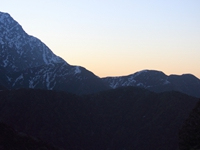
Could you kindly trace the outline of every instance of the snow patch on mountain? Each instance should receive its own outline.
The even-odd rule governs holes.
[[[23,79],[23,74],[20,75],[20,76],[15,79],[15,81],[14,81],[12,86],[16,86],[14,85],[19,81]]]
[[[166,84],[170,84],[171,83],[167,80],[164,81],[165,86]]]
[[[82,73],[81,72],[80,67],[78,66],[76,66],[74,72],[76,74]]]
[[[7,66],[9,62],[8,59],[8,54],[5,59],[3,61],[3,67],[6,67]]]
[[[133,74],[133,76],[134,78],[144,73],[147,73],[149,71],[147,70],[142,70],[140,71],[139,71]]]
[[[119,83],[115,82],[111,82],[113,83],[110,83],[110,87],[112,87],[114,89],[118,87]]]
[[[35,86],[33,80],[29,80],[29,88],[35,88]]]

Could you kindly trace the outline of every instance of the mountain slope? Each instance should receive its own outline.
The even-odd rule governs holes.
[[[1,138],[0,145],[0,149],[3,150],[37,150],[35,149],[40,150],[44,149],[53,150],[59,150],[59,149],[54,147],[49,144],[45,143],[42,141],[34,137],[31,137],[23,133],[20,133],[15,130],[9,126],[3,123],[0,123],[0,140]]]
[[[180,150],[196,149],[196,150],[200,148],[200,101],[199,101],[191,112],[189,116],[182,126],[179,132],[179,146]]]
[[[56,64],[51,64],[33,68],[27,69],[23,71],[13,73],[8,75],[10,78],[10,83],[9,81],[7,85],[9,85],[9,89],[29,88],[38,89],[52,90],[61,91],[65,91],[78,94],[84,94],[93,93],[104,90],[109,89],[109,87],[104,84],[103,83],[100,78],[97,77],[91,72],[82,67],[78,66],[74,66],[68,65],[65,63],[58,63]]]
[[[60,90],[74,93],[79,94],[86,94],[100,91],[109,89],[109,87],[98,77],[89,71],[82,67],[76,66],[71,66],[61,58],[57,56],[43,43],[38,39],[34,37],[27,34],[23,29],[19,23],[14,20],[9,14],[0,12],[0,70],[0,86],[2,83],[2,88],[0,87],[0,89],[9,89],[29,88],[33,88],[51,90]]]
[[[115,77],[110,77],[102,78],[103,81],[108,84],[112,89],[124,86],[135,86],[144,88],[155,92],[174,91],[178,91],[192,96],[199,97],[200,97],[200,80],[194,76],[190,74],[185,74],[180,76],[176,75],[172,75],[168,76],[164,74],[164,73],[160,71],[150,70],[143,70],[127,76]]]
[[[78,96],[61,92],[38,90],[26,90],[4,91],[0,92],[0,121],[4,122],[9,125],[14,127],[18,131],[26,133],[32,136],[40,138],[45,141],[52,144],[66,149],[77,150],[81,149],[85,150],[92,149],[98,150],[107,149],[113,150],[130,149],[130,150],[134,149],[141,150],[145,149],[164,150],[176,150],[178,146],[178,133],[179,129],[193,107],[197,103],[198,99],[188,96],[178,92],[168,92],[157,94],[151,92],[144,89],[130,87],[126,87],[85,96]]]
[[[64,60],[54,54],[53,53],[47,46],[38,39],[34,37],[29,35],[22,29],[21,25],[12,18],[9,14],[0,12],[0,33],[1,31],[0,38],[0,54],[1,52],[0,59],[0,66],[5,68],[8,71],[17,71],[39,66],[47,64],[64,62]]]

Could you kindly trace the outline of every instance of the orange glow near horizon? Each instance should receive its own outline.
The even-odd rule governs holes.
[[[1,7],[3,12],[8,12],[15,20],[19,22],[27,33],[36,37],[42,41],[57,55],[63,58],[71,65],[79,65],[84,67],[100,77],[128,75],[144,69],[163,71],[166,75],[173,74],[179,75],[189,73],[194,75],[200,79],[200,41],[200,8],[200,1],[195,0],[185,1],[173,1],[175,0],[162,1],[158,0],[152,1],[147,0],[141,1],[120,0],[112,1],[103,0],[99,1],[67,1],[63,0],[57,1],[42,1],[37,0],[33,1],[22,0],[20,1],[10,0],[1,2]],[[15,7],[16,5],[21,7]]]
[[[168,69],[163,70],[163,68],[143,68],[138,66],[136,67],[126,67],[126,66],[117,70],[117,68],[116,66],[112,67],[98,66],[92,67],[94,66],[85,67],[85,68],[92,72],[96,75],[100,77],[105,77],[126,76],[142,70],[154,70],[161,71],[167,75],[171,75],[174,74],[178,75],[187,74],[192,74],[198,78],[200,79],[200,72],[196,71],[195,69],[193,70],[189,68],[188,70],[186,69],[181,70],[175,69],[176,70],[171,69],[167,70]]]

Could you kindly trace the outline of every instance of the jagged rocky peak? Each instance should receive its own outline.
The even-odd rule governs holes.
[[[61,63],[65,62],[66,63],[63,59],[55,55],[45,44],[35,37],[29,35],[25,32],[20,24],[16,21],[7,13],[0,12],[0,33],[1,31],[0,38],[0,67],[4,67],[8,71],[17,71],[48,64],[55,63]]]

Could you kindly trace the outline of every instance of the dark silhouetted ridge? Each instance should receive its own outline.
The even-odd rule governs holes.
[[[24,132],[32,136],[37,137],[44,141],[65,149],[76,150],[84,149],[83,150],[93,149],[97,150],[108,149],[112,150],[131,149],[143,150],[144,149],[151,149],[176,150],[178,146],[178,131],[184,121],[198,100],[197,99],[178,92],[166,92],[158,94],[151,92],[147,90],[133,87],[127,87],[123,88],[117,89],[84,96],[79,96],[62,92],[24,89],[11,91],[4,91],[0,92],[0,120],[13,127],[20,132]]]

